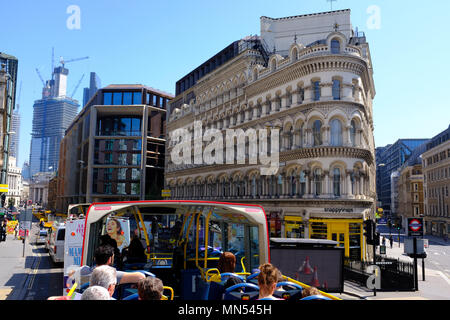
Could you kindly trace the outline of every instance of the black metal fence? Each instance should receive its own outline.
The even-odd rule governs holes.
[[[401,261],[398,259],[376,256],[376,264],[380,269],[381,291],[415,291],[414,280],[414,267],[413,263]],[[373,261],[359,261],[346,258],[344,260],[344,279],[350,281],[355,282],[360,285],[366,287],[368,278],[373,274],[366,271],[369,266],[373,265]]]

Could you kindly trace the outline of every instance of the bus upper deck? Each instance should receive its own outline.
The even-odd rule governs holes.
[[[252,272],[262,264],[270,262],[270,255],[267,220],[263,208],[259,206],[216,202],[166,200],[168,201],[147,201],[94,203],[87,210],[81,260],[81,265],[95,265],[94,253],[104,236],[108,235],[117,242],[117,247],[121,253],[120,259],[115,259],[115,267],[124,271],[141,270],[150,272],[163,280],[164,284],[174,288],[176,296],[186,300],[204,299],[210,283],[221,279],[218,263],[221,253],[227,251],[232,252],[236,257],[236,274],[244,277],[251,277]],[[145,250],[145,258],[139,261],[128,259],[126,252],[133,238],[138,239]]]

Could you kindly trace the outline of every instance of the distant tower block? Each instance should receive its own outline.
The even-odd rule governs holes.
[[[317,272],[317,266],[315,266],[314,269],[313,280],[312,278],[311,286],[318,287],[316,288],[320,287],[320,285]]]

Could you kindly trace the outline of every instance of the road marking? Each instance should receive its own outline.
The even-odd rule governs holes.
[[[441,271],[437,271],[437,275],[438,273],[450,286],[450,279],[442,272]]]
[[[38,257],[38,261],[37,264],[33,270],[32,276],[27,289],[30,290],[31,290],[37,273],[39,271],[39,267],[41,260],[41,256],[36,254],[33,251],[33,256]]]
[[[0,300],[6,300],[6,299],[11,292],[12,290],[12,288],[10,287],[6,288],[0,288]]]

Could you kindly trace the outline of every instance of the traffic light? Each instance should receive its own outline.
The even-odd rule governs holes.
[[[374,239],[374,224],[372,220],[365,220],[363,223],[364,233],[365,238],[366,236],[366,242],[371,245]]]
[[[373,245],[378,246],[380,245],[380,234],[379,232],[375,232],[374,234],[374,238]]]
[[[2,193],[0,197],[1,199],[1,207],[4,207],[5,205],[6,198],[6,194],[4,193]]]

